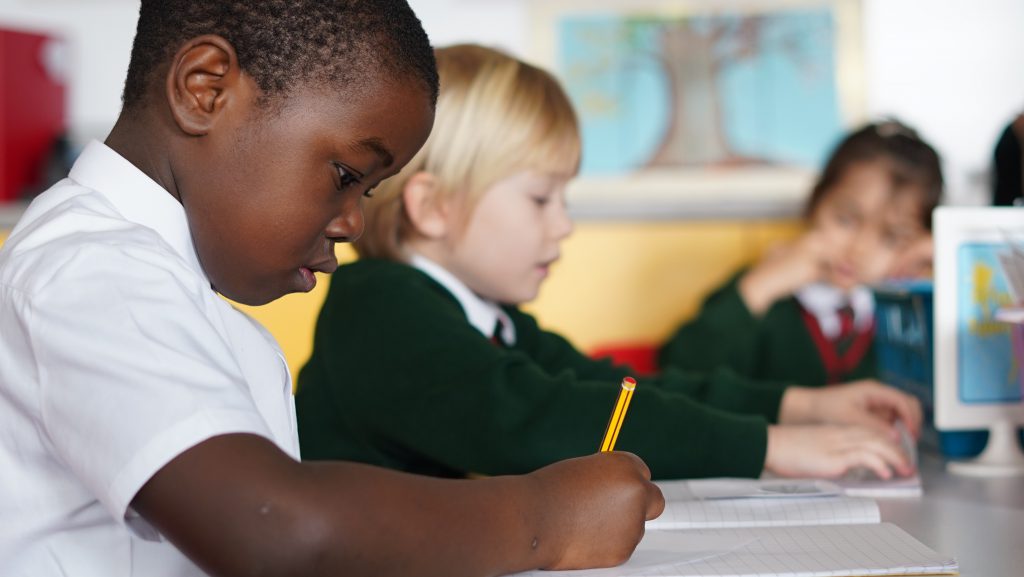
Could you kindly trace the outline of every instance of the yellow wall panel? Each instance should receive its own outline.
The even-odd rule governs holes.
[[[561,333],[583,350],[609,344],[652,343],[662,340],[684,319],[694,314],[704,295],[740,267],[756,258],[764,249],[763,243],[773,243],[793,236],[800,229],[796,222],[723,221],[719,222],[582,223],[564,245],[562,259],[555,267],[538,300],[526,307],[546,328]]]

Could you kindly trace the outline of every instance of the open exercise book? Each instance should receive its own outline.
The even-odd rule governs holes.
[[[955,558],[937,553],[895,525],[881,522],[877,504],[871,499],[843,495],[840,486],[824,481],[712,479],[704,480],[659,482],[666,497],[666,511],[658,519],[648,522],[646,534],[631,559],[622,566],[607,569],[572,571],[538,571],[521,574],[536,577],[646,577],[731,577],[818,577],[884,575],[938,575],[957,574],[959,570]]]

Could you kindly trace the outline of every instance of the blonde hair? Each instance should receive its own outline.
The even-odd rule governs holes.
[[[440,91],[433,129],[424,146],[400,173],[381,184],[372,197],[364,202],[365,233],[353,244],[360,256],[404,261],[403,245],[414,232],[403,205],[403,191],[409,179],[421,171],[435,176],[438,196],[454,200],[466,207],[464,214],[470,215],[477,201],[491,185],[522,170],[575,174],[578,169],[581,149],[577,117],[568,98],[552,74],[496,50],[476,45],[455,45],[435,50],[440,81]]]

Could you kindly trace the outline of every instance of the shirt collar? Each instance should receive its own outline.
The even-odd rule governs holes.
[[[847,292],[826,283],[814,283],[803,287],[793,294],[801,306],[817,319],[824,335],[829,338],[835,338],[840,334],[841,326],[838,311],[842,306],[849,306],[853,309],[855,326],[860,332],[870,327],[873,320],[875,303],[871,290],[865,286],[857,286]]]
[[[502,320],[502,340],[510,346],[515,344],[516,338],[515,327],[507,313],[495,302],[483,299],[472,291],[461,281],[440,265],[421,255],[415,253],[411,255],[410,264],[440,284],[456,298],[466,315],[468,322],[486,337],[490,339],[497,320]]]
[[[87,145],[74,164],[69,174],[69,178],[79,184],[96,191],[108,200],[125,219],[153,230],[162,238],[197,272],[206,278],[196,253],[183,206],[165,189],[123,157],[103,143],[93,140]]]

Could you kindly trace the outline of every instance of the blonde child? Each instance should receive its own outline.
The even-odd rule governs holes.
[[[816,386],[874,377],[877,373],[873,342],[873,298],[869,286],[893,275],[919,274],[922,249],[929,249],[931,213],[939,200],[943,182],[938,154],[911,129],[893,120],[865,126],[847,136],[834,151],[811,194],[805,210],[806,230],[795,242],[770,252],[755,267],[740,272],[709,296],[694,319],[684,324],[660,351],[660,364],[692,370],[709,370],[725,366],[747,377]]]
[[[489,48],[462,44],[436,51],[442,88],[434,130],[422,150],[396,178],[382,185],[367,204],[367,232],[355,244],[361,260],[338,268],[317,324],[313,355],[300,374],[297,395],[300,439],[306,458],[343,458],[439,476],[493,475],[526,472],[563,458],[594,452],[626,369],[587,358],[560,336],[543,330],[516,306],[534,299],[572,226],[565,209],[564,189],[578,167],[580,147],[576,118],[567,97],[550,74]],[[914,400],[890,388],[867,383],[826,393],[752,382],[723,371],[707,375],[668,374],[639,383],[618,446],[642,455],[656,477],[757,476],[766,468],[778,474],[835,476],[854,466],[868,466],[887,477],[891,469],[908,473],[910,466],[889,435],[893,414],[919,424],[919,410]],[[814,425],[822,421],[868,425]]]
[[[314,286],[314,272],[335,269],[334,244],[357,237],[363,228],[360,200],[375,184],[399,170],[424,143],[433,121],[437,79],[432,50],[417,18],[402,0],[293,0],[289,2],[143,0],[119,119],[105,142],[91,142],[65,179],[35,199],[0,251],[0,569],[5,577],[108,577],[414,575],[481,576],[531,569],[607,566],[627,559],[643,533],[644,520],[658,514],[664,502],[641,461],[626,453],[607,453],[555,464],[527,475],[477,481],[432,479],[354,463],[300,463],[289,373],[273,337],[219,295],[254,306]]]

